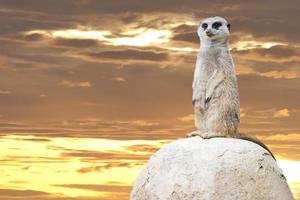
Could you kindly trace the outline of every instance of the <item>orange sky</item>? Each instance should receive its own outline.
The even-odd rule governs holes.
[[[291,0],[283,1],[275,0],[270,3],[266,1],[217,1],[188,0],[184,1],[158,0],[151,1],[131,0],[121,1],[69,0],[0,0],[0,73],[0,158],[1,162],[0,199],[11,200],[31,199],[36,200],[68,199],[85,200],[99,199],[107,200],[127,200],[132,184],[142,167],[151,155],[163,145],[183,136],[193,129],[193,112],[191,100],[192,92],[191,86],[196,57],[199,47],[199,41],[196,32],[199,21],[209,16],[219,15],[225,17],[231,24],[232,29],[230,43],[238,77],[241,106],[241,131],[257,137],[264,141],[274,153],[287,178],[296,198],[300,199],[300,94],[300,31],[298,23],[300,2]]]

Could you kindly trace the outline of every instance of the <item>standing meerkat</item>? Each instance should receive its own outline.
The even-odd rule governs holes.
[[[195,125],[198,130],[191,133],[189,136],[199,135],[203,138],[220,137],[236,137],[238,134],[238,127],[240,119],[240,108],[238,90],[237,81],[234,64],[230,53],[228,41],[230,33],[230,25],[224,18],[218,17],[212,17],[204,20],[200,25],[197,32],[200,38],[201,45],[199,54],[197,56],[196,66],[195,68],[193,84],[193,101],[195,116]]]
[[[235,68],[230,51],[228,42],[230,33],[230,25],[223,17],[212,17],[203,20],[199,27],[197,32],[201,42],[200,51],[197,57],[193,83],[193,95],[192,100],[194,107],[196,131],[192,132],[187,135],[188,137],[199,136],[205,139],[216,137],[229,137],[247,140],[255,143],[266,149],[275,160],[276,160],[269,148],[258,139],[257,138],[248,136],[239,132],[238,128],[240,121],[240,108],[237,79],[235,72]]]

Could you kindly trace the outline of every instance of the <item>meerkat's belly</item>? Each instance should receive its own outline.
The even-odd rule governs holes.
[[[240,119],[240,108],[238,90],[236,80],[234,77],[226,77],[224,81],[216,88],[215,92],[210,101],[206,106],[206,124],[207,128],[215,132],[221,132],[228,136],[235,136],[237,133],[237,129]]]
[[[238,93],[237,82],[235,78],[236,77],[225,77],[225,78],[215,90],[215,92],[213,96],[212,95],[212,99],[216,100],[221,99],[224,101],[226,101],[222,103],[227,103],[231,104],[235,101],[238,101],[239,97]]]

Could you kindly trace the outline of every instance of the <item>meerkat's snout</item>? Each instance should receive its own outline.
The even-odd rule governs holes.
[[[210,29],[209,28],[206,32],[206,34],[208,37],[212,37],[214,35]]]

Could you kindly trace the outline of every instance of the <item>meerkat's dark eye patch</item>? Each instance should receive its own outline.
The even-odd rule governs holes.
[[[221,25],[222,27],[222,23],[220,22],[215,22],[212,24],[212,28],[216,29],[217,31]]]
[[[200,26],[205,30],[206,30],[208,26],[208,24],[206,23],[204,23]]]

